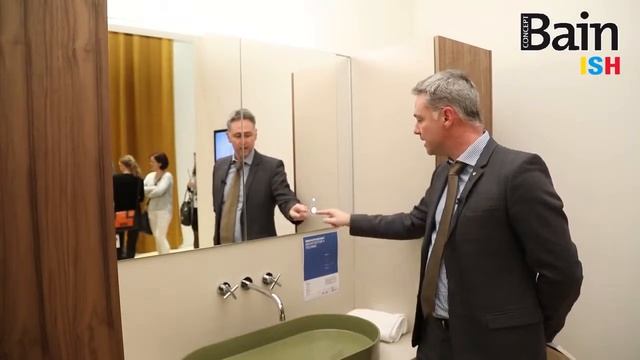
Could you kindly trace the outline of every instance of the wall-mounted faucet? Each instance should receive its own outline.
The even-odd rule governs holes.
[[[251,289],[256,291],[272,299],[275,303],[278,309],[279,313],[279,318],[281,322],[286,321],[284,306],[280,297],[276,294],[270,291],[267,291],[253,284],[253,280],[247,276],[241,281],[241,285],[242,289],[247,290]],[[274,280],[272,288],[277,282],[278,277]],[[263,283],[264,281],[264,275],[263,277]],[[265,276],[269,274],[268,272]]]

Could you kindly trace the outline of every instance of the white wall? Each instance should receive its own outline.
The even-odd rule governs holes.
[[[640,128],[636,108],[640,84],[640,50],[635,37],[640,31],[636,15],[640,8],[637,2],[618,0],[606,2],[594,1],[549,1],[528,3],[496,1],[441,3],[435,9],[432,2],[419,0],[416,9],[416,35],[428,39],[436,35],[442,35],[493,50],[493,69],[494,133],[496,140],[507,146],[539,153],[548,164],[557,190],[564,201],[573,237],[583,264],[585,277],[581,295],[557,340],[580,359],[639,359],[640,348],[635,329],[640,320],[640,294],[635,285],[640,273],[638,231],[635,226],[638,215],[636,205],[640,199],[640,188],[636,179],[640,174],[640,161],[636,161]],[[544,12],[555,22],[578,23],[582,9],[590,13],[589,22],[615,22],[619,28],[619,52],[601,52],[622,57],[622,76],[579,76],[579,55],[596,55],[594,51],[557,52],[550,49],[536,52],[519,51],[519,21],[521,12]]]
[[[302,47],[314,48],[337,53],[352,54],[357,50],[391,45],[408,36],[413,31],[413,20],[411,16],[415,0],[348,0],[305,1],[295,0],[239,0],[235,1],[217,0],[108,0],[108,24],[119,24],[159,30],[176,33],[199,35],[215,33]]]
[[[180,197],[179,204],[182,202],[189,178],[194,165],[193,154],[197,150],[194,140],[196,136],[195,95],[195,69],[194,47],[192,42],[173,41],[174,106],[175,142],[176,163],[175,167],[177,192]],[[192,248],[194,239],[192,229],[181,225],[183,242],[181,248]],[[179,215],[175,219],[179,221]]]

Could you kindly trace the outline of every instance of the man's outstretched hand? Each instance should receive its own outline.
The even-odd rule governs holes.
[[[315,214],[327,216],[322,221],[334,227],[349,226],[350,224],[350,220],[351,214],[350,214],[338,209],[325,209],[319,210]]]

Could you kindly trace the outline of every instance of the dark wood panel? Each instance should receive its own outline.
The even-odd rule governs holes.
[[[480,96],[480,111],[482,119],[486,129],[492,134],[492,68],[491,51],[441,36],[434,37],[435,72],[450,69],[456,69],[464,71],[475,84]],[[438,157],[437,164],[444,160]]]
[[[0,359],[123,359],[123,352],[112,220],[111,168],[107,117],[106,50],[106,3],[102,0],[60,0],[56,2],[5,0],[0,5],[0,128],[1,144],[0,163],[2,176],[0,217],[2,224],[0,303]]]
[[[41,296],[37,269],[35,265],[36,250],[32,240],[36,235],[33,221],[31,187],[31,162],[29,158],[30,133],[28,105],[26,37],[22,15],[24,10],[24,3],[0,1],[0,137],[0,172],[5,175],[0,176],[0,333],[0,359],[37,359],[42,358],[44,336],[41,332],[43,311],[41,304]]]

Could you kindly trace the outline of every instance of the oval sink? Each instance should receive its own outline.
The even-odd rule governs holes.
[[[357,360],[368,360],[373,358],[379,341],[379,329],[369,321],[353,316],[341,314],[321,314],[305,316],[201,348],[186,356],[184,360],[209,360],[218,359],[241,360],[266,360],[270,359],[285,360],[291,359],[326,360],[342,359]]]

